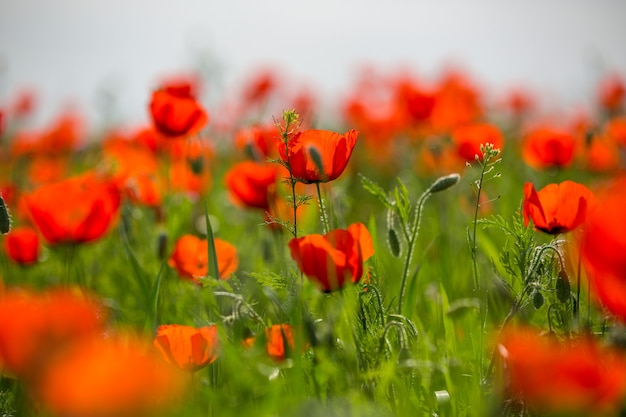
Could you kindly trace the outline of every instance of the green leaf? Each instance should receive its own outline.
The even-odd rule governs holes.
[[[204,201],[205,210],[206,232],[208,244],[208,269],[207,273],[209,277],[214,273],[214,278],[219,280],[219,272],[217,256],[215,248],[214,238],[208,212],[208,207],[206,200]]]
[[[363,186],[370,194],[378,198],[381,203],[386,207],[392,210],[394,206],[392,201],[391,201],[382,187],[370,179],[361,174],[359,174],[360,179]]]

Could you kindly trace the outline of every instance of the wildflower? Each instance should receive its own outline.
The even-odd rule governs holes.
[[[626,85],[623,79],[616,74],[605,77],[600,84],[598,90],[598,101],[602,109],[610,113],[619,111],[626,97]]]
[[[457,155],[462,159],[468,162],[474,161],[477,155],[482,160],[482,153],[480,146],[486,143],[491,143],[494,149],[502,149],[503,143],[503,137],[501,132],[496,126],[485,123],[476,123],[462,126],[455,128],[452,133],[452,139],[456,149]]]
[[[25,226],[13,228],[11,231],[4,239],[4,244],[5,252],[11,261],[24,265],[29,265],[37,262],[40,254],[41,245],[39,236],[35,230],[30,227]]]
[[[626,251],[626,224],[623,220],[626,203],[626,195],[624,191],[626,184],[626,179],[620,177],[599,193],[597,207],[587,220],[580,242],[581,248],[581,255],[593,292],[603,306],[619,318],[622,322],[626,322],[626,259],[624,255]]]
[[[158,176],[159,166],[155,153],[143,144],[134,143],[129,140],[111,138],[105,143],[103,153],[110,168],[112,180],[117,184],[127,198],[134,203],[152,207],[160,206],[161,201],[161,189]]]
[[[225,175],[225,182],[233,200],[245,206],[267,210],[270,208],[270,190],[276,183],[278,173],[276,165],[265,164],[249,161],[245,161],[234,165]]]
[[[363,262],[373,255],[374,251],[371,237],[365,226],[360,223],[350,225],[347,230],[341,229],[336,229],[324,235],[314,234],[292,239],[289,243],[291,255],[296,262],[300,270],[311,280],[317,283],[323,291],[328,292],[343,288],[347,282],[357,283],[363,274]]]
[[[4,368],[19,377],[28,379],[34,377],[48,358],[84,336],[102,331],[104,326],[104,317],[103,310],[97,302],[79,291],[73,291],[66,289],[55,289],[40,293],[23,290],[12,290],[5,293],[0,299],[0,356]]]
[[[54,359],[43,369],[35,388],[35,396],[45,408],[57,415],[69,415],[79,417],[129,416],[160,414],[168,407],[172,406],[181,398],[185,388],[183,376],[180,371],[160,359],[147,343],[132,337],[119,335],[113,335],[108,337],[93,337],[85,339]]]
[[[205,126],[208,121],[208,115],[204,109],[196,99],[194,90],[192,85],[188,83],[175,83],[177,84],[166,85],[159,89],[153,92],[150,104],[150,111],[155,128],[164,136],[170,138],[176,138],[191,135],[197,133]]]
[[[119,191],[113,183],[100,179],[90,172],[83,175],[40,187],[25,198],[33,222],[47,241],[52,244],[90,242],[102,237],[108,230],[118,212],[120,204],[120,196]]]
[[[541,336],[529,329],[512,329],[505,333],[498,347],[507,367],[511,393],[521,397],[530,409],[537,411],[561,413],[565,415],[576,413],[592,415],[614,412],[621,406],[626,387],[626,363],[618,353],[600,346],[595,340],[586,337],[561,343],[552,337]]]
[[[288,141],[288,150],[280,141],[278,145],[281,157],[284,163],[289,165],[293,177],[299,181],[305,183],[327,182],[338,178],[344,170],[350,158],[359,133],[355,130],[351,130],[342,135],[337,133],[323,130],[307,130],[302,132],[295,133]]]
[[[542,169],[552,167],[566,167],[572,163],[577,144],[574,136],[567,132],[548,127],[540,127],[532,130],[524,136],[522,147],[522,156],[525,162],[533,168]]]
[[[218,341],[218,335],[217,326],[214,325],[197,328],[190,326],[174,324],[170,325],[162,325],[157,328],[157,332],[153,344],[167,362],[177,366],[185,371],[194,372],[206,366],[215,361],[217,357]]]
[[[244,149],[256,161],[263,161],[275,154],[275,149],[274,145],[280,133],[274,124],[265,126],[261,125],[254,125],[254,126],[243,128],[237,131],[235,138],[235,144],[238,149]]]
[[[595,206],[595,198],[592,192],[583,185],[570,181],[565,181],[559,184],[549,184],[538,192],[535,189],[533,184],[528,182],[524,185],[523,215],[525,224],[528,227],[529,220],[533,220],[535,228],[549,234],[555,234],[566,233],[576,228],[585,221],[588,214]]]
[[[267,328],[266,328],[263,336],[259,338],[252,337],[244,340],[244,346],[253,346],[257,340],[264,341],[267,354],[273,359],[280,362],[289,356],[289,351],[293,351],[295,344],[295,336],[293,327],[288,324],[277,324]]]
[[[208,241],[192,235],[183,235],[176,242],[173,252],[168,261],[168,263],[171,267],[175,268],[179,276],[198,282],[200,277],[204,277],[209,274],[215,274],[215,271],[208,271]],[[238,258],[236,248],[231,244],[219,238],[214,238],[215,249],[218,261],[218,272],[219,278],[224,280],[229,278],[238,268]]]

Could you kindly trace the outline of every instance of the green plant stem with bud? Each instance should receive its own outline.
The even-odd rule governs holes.
[[[277,122],[276,124],[280,131],[281,139],[285,147],[285,153],[287,160],[283,164],[289,173],[288,181],[291,188],[293,215],[293,227],[291,231],[295,239],[298,237],[297,228],[297,212],[298,204],[296,196],[295,188],[297,181],[293,176],[290,161],[289,140],[290,136],[293,132],[293,125],[297,125],[299,117],[298,113],[294,110],[284,110],[282,117],[283,125]]]
[[[423,207],[427,199],[434,193],[442,191],[458,183],[460,178],[459,174],[452,174],[437,179],[419,198],[416,205],[415,213],[410,231],[407,235],[408,247],[402,274],[401,281],[400,292],[398,302],[398,314],[402,314],[408,276],[416,240],[419,234],[419,230],[421,222]]]

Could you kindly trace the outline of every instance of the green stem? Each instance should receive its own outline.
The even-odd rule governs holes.
[[[480,282],[478,276],[477,261],[476,257],[477,253],[477,224],[478,212],[480,204],[480,200],[484,175],[487,165],[487,161],[483,161],[481,164],[482,167],[480,176],[478,182],[478,187],[476,204],[474,217],[473,228],[472,245],[471,249],[473,266],[474,290],[475,292],[480,290]]]
[[[328,218],[326,213],[324,201],[321,194],[320,183],[316,181],[316,187],[318,198],[322,223],[322,227],[323,233],[324,234],[328,233],[330,229],[329,226]]]
[[[412,227],[408,244],[408,248],[402,275],[399,299],[398,302],[398,314],[402,314],[403,301],[405,296],[407,279],[413,253],[415,241],[416,241],[421,221],[421,217],[423,206],[426,200],[431,195],[430,189],[427,189],[420,197],[417,204],[415,218]]]

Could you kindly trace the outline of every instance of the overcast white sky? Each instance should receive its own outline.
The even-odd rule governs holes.
[[[146,105],[151,88],[159,77],[196,66],[201,60],[218,70],[212,76],[229,84],[235,83],[259,65],[273,64],[282,68],[292,77],[313,83],[329,96],[345,91],[360,64],[373,63],[389,69],[400,65],[409,66],[419,75],[433,76],[448,62],[455,62],[467,69],[481,84],[494,89],[523,84],[564,101],[583,101],[589,97],[602,71],[617,71],[626,75],[626,2],[619,0],[474,0],[336,0],[301,1],[279,0],[0,0],[0,107],[21,88],[30,87],[39,91],[39,120],[48,120],[68,99],[78,103],[92,119],[96,119],[96,93],[106,87],[117,95],[119,115],[135,123],[147,120]]]

